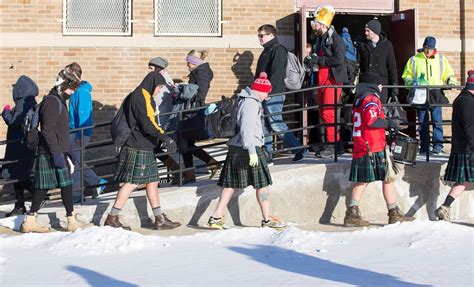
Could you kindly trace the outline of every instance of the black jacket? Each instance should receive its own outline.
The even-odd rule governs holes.
[[[67,107],[64,100],[59,96],[55,88],[53,88],[46,97],[43,98],[40,107],[40,124],[41,130],[39,142],[39,153],[49,153],[54,154],[69,153],[69,117]],[[61,101],[56,100],[52,97],[58,97]]]
[[[474,95],[467,90],[468,89],[463,89],[460,94],[455,100],[453,104],[452,117],[452,153],[470,153],[472,157],[474,154]]]
[[[392,43],[388,40],[383,32],[380,35],[380,39],[375,48],[372,44],[372,41],[366,39],[365,41],[359,43],[359,49],[358,47],[360,65],[361,81],[363,81],[364,73],[371,72],[379,74],[383,79],[383,85],[398,85],[398,79],[395,55]],[[391,89],[390,94],[385,87],[382,92],[383,96],[381,99],[382,103],[387,103],[387,96],[398,95],[398,89]]]
[[[129,126],[133,128],[131,133],[125,145],[134,149],[152,151],[159,144],[159,140],[165,137],[164,131],[158,124],[155,117],[155,109],[156,105],[152,96],[154,91],[157,86],[163,84],[163,77],[157,72],[150,72],[144,79],[142,82],[132,93],[129,100],[128,105],[124,110]]]
[[[317,61],[318,67],[330,67],[330,76],[334,78],[336,82],[341,83],[348,81],[347,70],[345,64],[345,55],[346,51],[344,42],[342,38],[338,35],[332,26],[325,34],[321,36],[316,38],[313,47],[313,53],[319,54],[320,50],[322,50],[324,56],[318,57]]]
[[[193,70],[189,74],[189,83],[198,85],[199,87],[196,95],[194,100],[197,104],[197,106],[204,106],[206,97],[210,87],[210,83],[213,78],[213,72],[210,67],[209,63],[204,63],[199,65]]]
[[[15,105],[12,110],[4,110],[2,116],[8,127],[7,132],[7,141],[20,140],[24,138],[24,135],[22,131],[22,124],[27,113],[31,108],[37,104],[35,98],[38,94],[39,90],[35,82],[27,76],[21,76],[17,81],[13,88],[12,94]],[[20,142],[8,143],[6,146],[4,159],[7,161],[25,159],[18,163],[2,165],[2,178],[25,180],[29,180],[34,157],[34,150],[29,149],[23,141]]]
[[[267,73],[268,78],[272,85],[272,89],[271,94],[282,93],[286,91],[284,80],[286,76],[287,60],[287,51],[285,47],[279,43],[277,37],[271,40],[263,45],[264,49],[261,54],[258,60],[255,75],[255,79],[259,77],[261,72]]]

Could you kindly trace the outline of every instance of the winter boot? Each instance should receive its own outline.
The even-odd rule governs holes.
[[[77,215],[73,215],[71,216],[67,216],[67,225],[66,230],[72,232],[76,231],[78,227],[79,228],[84,228],[91,227],[94,225],[91,223],[85,223],[77,219]]]
[[[416,218],[414,217],[408,216],[404,216],[401,212],[398,206],[397,207],[390,209],[387,214],[389,218],[388,221],[389,224],[392,224],[397,222],[412,221]]]
[[[119,216],[114,216],[109,214],[106,219],[104,223],[104,226],[109,226],[115,228],[122,228],[126,230],[130,230],[132,229],[128,226],[124,226],[119,220]]]
[[[442,205],[437,209],[435,210],[435,214],[439,220],[441,220],[451,222],[450,215],[450,207],[449,207]]]
[[[166,214],[163,213],[162,215],[156,216],[155,217],[154,229],[160,230],[167,229],[173,229],[178,227],[182,224],[178,222],[174,222],[169,219]]]
[[[30,214],[26,215],[24,220],[22,224],[21,223],[20,231],[24,233],[36,232],[37,233],[45,233],[50,232],[50,228],[47,226],[43,226],[39,225],[36,221],[36,213],[32,214]]]
[[[360,210],[359,210],[358,206],[351,206],[347,208],[346,213],[344,218],[344,222],[343,226],[346,227],[362,227],[369,226],[371,222],[362,219],[361,216]]]

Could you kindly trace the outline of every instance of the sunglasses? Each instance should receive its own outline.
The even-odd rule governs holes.
[[[259,39],[260,38],[264,38],[263,37],[270,34],[258,34]]]

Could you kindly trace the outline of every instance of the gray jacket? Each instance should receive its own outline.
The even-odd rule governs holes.
[[[237,114],[237,124],[239,128],[239,133],[228,141],[227,145],[241,147],[244,149],[248,150],[249,154],[255,154],[257,146],[264,146],[263,119],[263,111],[262,102],[252,91],[248,86],[237,95],[240,99]]]

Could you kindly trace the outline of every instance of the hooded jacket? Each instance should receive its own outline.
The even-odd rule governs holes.
[[[39,92],[38,87],[32,79],[23,75],[17,81],[13,86],[12,96],[15,104],[12,110],[5,110],[1,113],[3,118],[8,127],[7,132],[7,140],[10,141],[23,139],[24,135],[22,131],[22,124],[28,111],[37,104],[35,98]],[[8,161],[22,159],[26,159],[25,161],[21,161],[18,163],[2,165],[2,178],[25,180],[29,179],[34,157],[35,156],[34,151],[29,149],[23,141],[6,144],[4,160]]]
[[[199,86],[197,93],[194,100],[197,104],[197,106],[204,106],[206,97],[210,88],[210,84],[213,78],[213,73],[208,62],[199,65],[189,73],[189,84],[195,84]]]
[[[237,125],[239,128],[239,133],[233,137],[228,141],[227,145],[241,147],[244,149],[248,150],[249,154],[256,154],[256,146],[264,146],[263,121],[263,111],[262,102],[253,92],[248,86],[238,94],[239,100],[237,115]]]
[[[263,45],[264,49],[260,55],[257,63],[255,75],[255,79],[259,77],[261,72],[267,72],[268,78],[272,85],[272,94],[282,93],[286,91],[284,80],[286,76],[287,61],[287,51],[285,47],[279,43],[278,39],[275,35],[275,38],[269,41]]]
[[[453,104],[452,119],[452,153],[470,153],[472,158],[474,154],[474,96],[468,89],[463,89],[460,94],[455,100]]]
[[[82,81],[80,85],[76,91],[71,95],[69,102],[69,125],[70,129],[92,126],[93,124],[92,101],[91,93],[92,91],[92,87],[90,83],[86,81]],[[91,129],[84,129],[84,135],[89,137],[92,136],[93,130]],[[76,139],[80,139],[80,133],[78,130],[75,134]]]

